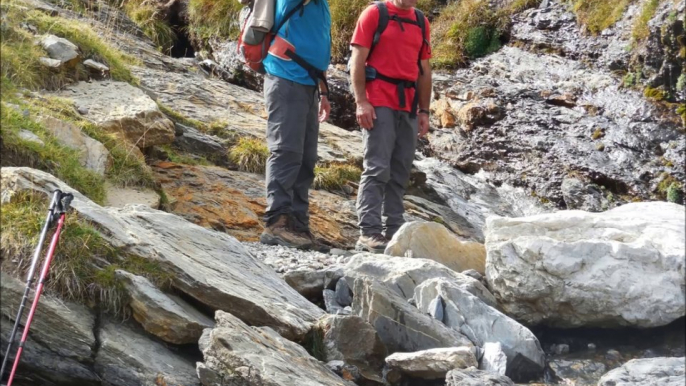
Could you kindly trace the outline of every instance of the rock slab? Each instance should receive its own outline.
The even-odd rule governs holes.
[[[637,359],[631,360],[622,366],[611,371],[601,377],[598,386],[683,386],[685,373],[685,358],[663,358]]]
[[[452,347],[450,348],[441,348],[409,353],[396,353],[386,358],[386,363],[390,368],[399,370],[407,376],[426,379],[440,379],[445,377],[448,372],[454,369],[465,369],[470,367],[477,366],[477,361],[474,347]]]

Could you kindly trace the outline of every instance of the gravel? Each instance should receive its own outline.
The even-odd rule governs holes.
[[[353,254],[353,252],[348,252],[340,256],[341,251],[333,251],[340,254],[335,255],[313,251],[306,251],[280,246],[273,246],[262,244],[258,242],[243,242],[243,244],[256,258],[266,263],[276,270],[277,273],[284,273],[297,270],[318,270],[325,269],[332,266],[341,264],[347,256]]]

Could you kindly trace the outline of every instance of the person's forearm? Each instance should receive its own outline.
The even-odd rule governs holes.
[[[354,97],[356,103],[366,102],[367,100],[365,86],[366,86],[365,67],[365,63],[366,59],[358,49],[353,49],[351,63],[351,80],[353,84]]]
[[[420,74],[418,81],[419,103],[419,108],[428,110],[430,107],[430,103],[432,88],[432,76],[431,67],[428,61],[422,64],[424,68],[423,74]]]

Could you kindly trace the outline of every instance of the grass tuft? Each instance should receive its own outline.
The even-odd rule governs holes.
[[[335,190],[340,190],[347,182],[359,182],[362,171],[357,166],[346,164],[332,164],[327,166],[316,166],[314,171],[315,177],[313,184],[313,189],[320,189],[332,191]]]
[[[237,1],[233,0],[224,0],[220,1],[212,0],[188,0],[188,13],[189,25],[188,30],[192,39],[201,42],[206,42],[209,38],[236,40],[240,32],[239,19],[239,15],[243,6]]]
[[[574,0],[573,5],[573,9],[577,16],[579,23],[586,26],[592,34],[598,34],[616,23],[621,17],[629,4],[632,0],[620,0],[616,1],[600,0]]]
[[[158,48],[162,52],[168,53],[177,39],[177,37],[171,26],[166,21],[162,19],[158,8],[146,1],[127,1],[124,5],[124,9],[127,14],[138,26],[143,31],[145,35],[149,37]]]
[[[653,88],[648,86],[644,90],[644,96],[649,99],[655,100],[656,101],[660,101],[664,100],[668,97],[668,93],[665,91],[657,88]]]
[[[649,32],[648,23],[652,18],[655,14],[661,0],[647,0],[643,6],[641,12],[639,16],[634,23],[632,31],[632,36],[635,42],[639,42],[643,40],[649,36]]]
[[[103,239],[98,231],[77,213],[73,211],[67,214],[65,223],[50,271],[50,276],[45,288],[62,298],[88,304],[99,304],[105,309],[115,314],[125,313],[125,294],[122,283],[114,276],[114,271],[119,268],[147,278],[157,285],[163,288],[171,283],[172,275],[164,271],[159,263],[137,256],[126,255]],[[3,204],[0,208],[3,220],[0,226],[1,252],[4,257],[2,267],[4,271],[17,275],[24,275],[27,270],[47,212],[48,197],[43,194],[24,192],[14,197],[10,203]]]
[[[238,143],[229,150],[229,159],[238,166],[239,170],[247,172],[264,174],[266,167],[266,162],[269,155],[269,151],[265,143],[262,139],[244,137],[239,139]]]

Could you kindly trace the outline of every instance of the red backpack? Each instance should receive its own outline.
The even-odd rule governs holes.
[[[288,12],[277,26],[266,33],[261,31],[252,29],[247,26],[253,11],[253,6],[251,6],[250,12],[246,18],[241,31],[238,42],[238,50],[243,57],[246,65],[251,69],[261,74],[265,73],[262,61],[267,57],[271,44],[278,32],[283,26],[296,12],[302,8],[307,0],[302,0],[299,4]]]

